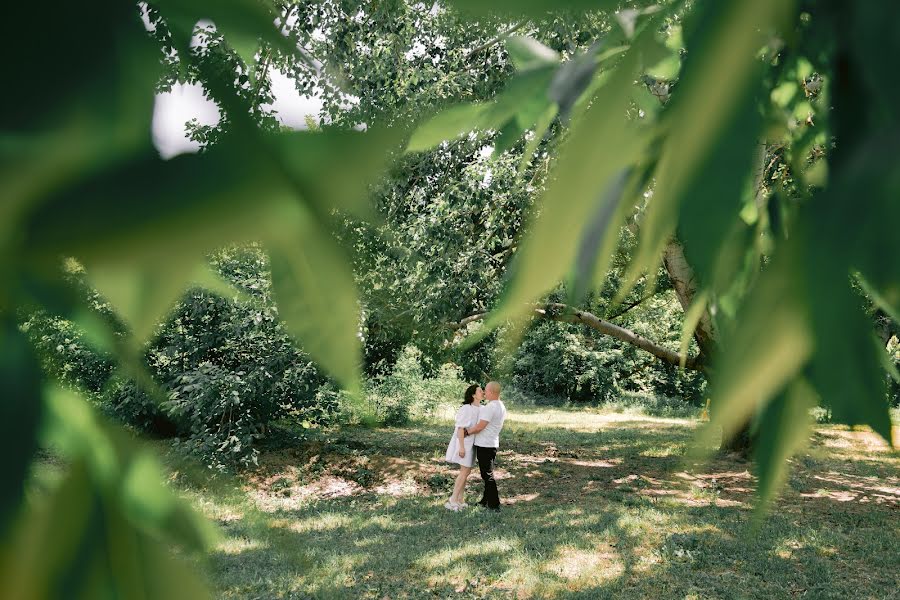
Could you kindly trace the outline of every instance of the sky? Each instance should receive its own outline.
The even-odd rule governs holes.
[[[167,159],[186,152],[196,152],[199,148],[199,144],[188,139],[185,133],[185,123],[196,117],[203,125],[212,125],[218,122],[219,112],[216,104],[204,97],[202,87],[198,84],[176,84],[170,92],[158,94],[155,99],[152,130],[154,142],[161,156]],[[272,105],[263,105],[267,109],[272,109],[281,123],[295,129],[306,129],[305,116],[310,115],[317,119],[322,105],[321,99],[301,96],[295,87],[292,79],[279,71],[270,72],[273,95],[275,99]]]

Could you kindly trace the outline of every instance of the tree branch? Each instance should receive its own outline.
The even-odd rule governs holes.
[[[450,329],[455,331],[463,328],[470,323],[483,319],[488,313],[477,313],[466,317],[457,322],[448,323],[446,326]]]
[[[523,21],[512,26],[486,42],[468,52],[464,59],[466,63],[474,57],[477,54],[504,40],[508,36],[523,27],[527,21]]]
[[[642,303],[658,294],[660,290],[657,289],[649,294],[642,297],[626,306],[619,311],[615,314],[607,318],[608,321],[611,321],[625,314]]]
[[[585,325],[601,333],[632,345],[651,354],[660,360],[679,367],[681,363],[681,357],[679,353],[664,347],[628,329],[606,321],[587,311],[572,309],[567,305],[559,303],[549,303],[534,306],[534,316],[556,321]],[[470,323],[484,318],[487,313],[477,313],[464,318],[459,322],[448,324],[449,328],[453,330],[461,329]],[[703,364],[698,356],[688,356],[684,365],[687,370],[703,371]]]

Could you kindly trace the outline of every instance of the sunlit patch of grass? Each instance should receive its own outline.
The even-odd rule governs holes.
[[[577,584],[581,586],[600,584],[613,579],[622,575],[624,571],[624,565],[615,549],[607,545],[587,549],[565,546],[558,549],[557,557],[545,562],[542,566],[543,571],[567,581],[568,585]]]
[[[228,555],[237,555],[252,550],[260,550],[265,549],[267,545],[257,540],[240,537],[228,537],[217,546],[216,551]]]

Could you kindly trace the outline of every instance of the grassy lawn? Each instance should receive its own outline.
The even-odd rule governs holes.
[[[786,491],[758,530],[751,530],[753,483],[750,463],[722,456],[703,466],[686,465],[683,456],[698,422],[607,412],[512,407],[502,439],[500,492],[506,506],[499,515],[472,509],[453,514],[442,507],[456,471],[441,461],[451,429],[450,417],[394,429],[356,429],[316,435],[294,449],[264,452],[259,470],[244,477],[239,487],[204,481],[172,463],[176,484],[223,529],[227,540],[203,564],[220,598],[795,598],[900,598],[900,458],[871,433],[834,426],[818,427],[808,450],[795,460]],[[469,500],[478,500],[481,486],[476,471],[469,483]]]

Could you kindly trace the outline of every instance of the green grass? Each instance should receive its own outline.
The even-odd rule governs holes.
[[[626,413],[512,407],[502,439],[500,491],[506,505],[499,515],[473,509],[454,514],[441,508],[456,472],[441,460],[451,429],[449,418],[389,429],[355,429],[315,436],[294,448],[264,453],[259,470],[243,477],[238,487],[191,476],[174,462],[176,485],[224,529],[225,541],[202,563],[219,598],[797,598],[898,598],[897,575],[900,564],[900,459],[871,433],[834,426],[819,426],[807,451],[795,459],[785,492],[757,531],[752,529],[753,483],[751,463],[722,456],[705,465],[685,465],[683,456],[698,422],[684,419],[658,419]],[[475,474],[469,481],[469,499],[477,500],[481,485]]]

